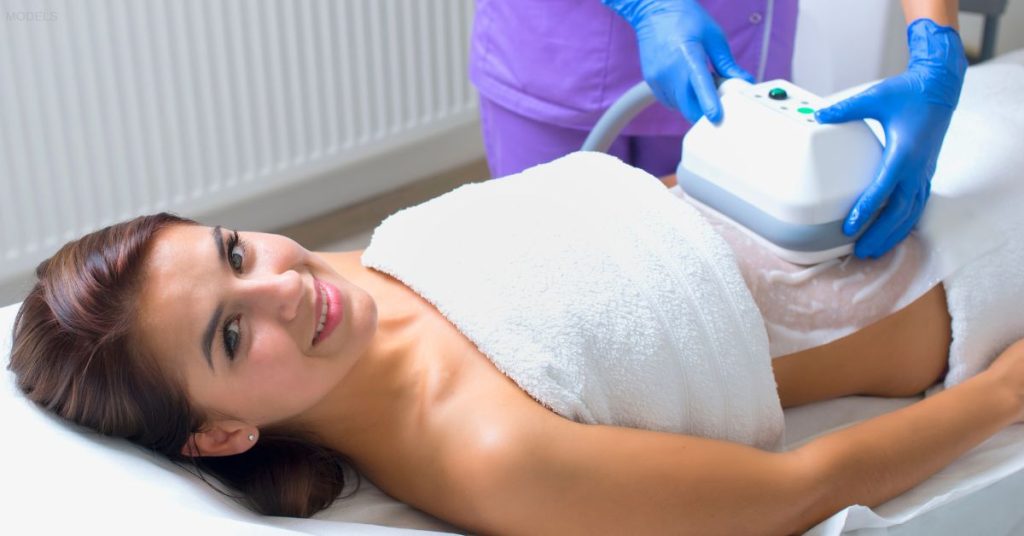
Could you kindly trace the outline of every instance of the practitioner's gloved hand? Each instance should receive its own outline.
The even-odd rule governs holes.
[[[859,258],[876,258],[882,256],[907,236],[920,217],[930,192],[930,181],[935,171],[938,155],[954,109],[958,101],[967,65],[960,37],[953,28],[938,25],[929,19],[919,19],[912,22],[907,29],[910,57],[908,68],[903,74],[887,79],[863,92],[817,112],[816,117],[820,123],[835,123],[867,118],[878,120],[884,129],[885,145],[882,161],[874,181],[856,202],[844,223],[844,233],[851,237],[878,216],[855,244],[854,253]]]
[[[659,101],[669,108],[681,111],[688,121],[694,123],[705,115],[714,123],[718,123],[722,116],[721,105],[713,78],[708,66],[709,62],[721,77],[729,78],[738,77],[753,82],[753,77],[736,64],[721,28],[695,0],[601,0],[628,21],[637,33],[643,76]]]

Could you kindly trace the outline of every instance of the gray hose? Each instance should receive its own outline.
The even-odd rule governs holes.
[[[624,126],[656,99],[651,89],[646,82],[640,82],[625,93],[603,114],[586,139],[580,150],[606,152]]]
[[[637,115],[656,100],[652,90],[646,82],[641,81],[625,93],[603,114],[586,139],[580,150],[607,152],[611,145],[622,129],[626,125]],[[725,79],[712,72],[713,80],[716,88],[720,88]]]

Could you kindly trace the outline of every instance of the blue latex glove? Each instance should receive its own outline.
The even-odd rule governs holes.
[[[885,146],[881,163],[874,181],[855,203],[844,224],[843,232],[854,237],[866,224],[871,224],[858,239],[853,250],[858,258],[876,258],[882,256],[907,236],[920,217],[930,192],[930,181],[935,171],[938,155],[954,109],[958,101],[967,65],[960,37],[953,28],[938,25],[929,19],[919,19],[912,22],[907,29],[910,58],[907,70],[900,75],[887,79],[859,94],[816,112],[816,119],[822,123],[834,123],[869,118],[879,121],[885,133]]]
[[[601,0],[628,21],[637,34],[643,76],[659,101],[671,109],[680,110],[689,122],[694,123],[705,115],[714,123],[718,123],[722,116],[721,105],[715,84],[709,68],[709,62],[721,77],[731,78],[738,77],[753,82],[753,77],[736,64],[722,30],[702,7],[694,0]]]

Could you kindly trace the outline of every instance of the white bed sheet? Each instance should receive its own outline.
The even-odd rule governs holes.
[[[0,533],[77,533],[82,532],[179,534],[183,529],[222,534],[352,534],[359,535],[443,533],[459,533],[459,529],[392,499],[364,480],[362,491],[309,519],[257,516],[215,492],[183,469],[122,441],[101,437],[61,422],[32,406],[14,387],[13,376],[7,370],[11,329],[18,304],[0,308],[0,350],[4,381],[0,391],[0,416],[4,428],[0,447]],[[1003,430],[915,488],[873,509],[855,506],[843,510],[806,533],[813,536],[896,534],[975,534],[998,535],[1024,534],[1024,509],[1018,505],[1024,490],[1024,425],[1016,425]],[[786,410],[787,445],[797,445],[817,435],[908,405],[917,400],[853,397]],[[1024,50],[997,58],[996,62],[1024,64]]]
[[[352,497],[339,501],[310,520],[255,515],[215,492],[197,478],[170,463],[122,441],[107,438],[69,426],[35,408],[15,388],[12,374],[5,369],[0,401],[5,437],[0,443],[0,503],[5,505],[0,527],[2,534],[28,529],[40,533],[59,533],[101,528],[108,533],[174,533],[196,529],[219,534],[335,534],[378,535],[459,533],[460,529],[392,499],[364,480],[363,488]],[[855,506],[841,511],[806,534],[816,536],[847,534],[1024,534],[1024,510],[1017,505],[1024,489],[1024,424],[1004,430],[912,490],[873,510]],[[816,435],[908,405],[916,400],[854,397],[786,410],[787,445],[797,445]],[[9,336],[17,304],[0,309],[1,348],[4,367],[9,359]]]

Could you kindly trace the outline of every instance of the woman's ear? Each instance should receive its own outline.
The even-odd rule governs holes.
[[[208,457],[229,456],[243,453],[258,442],[258,431],[256,427],[235,421],[220,421],[209,425],[200,431],[192,433],[189,439],[182,448],[182,455],[189,457],[204,456]]]

